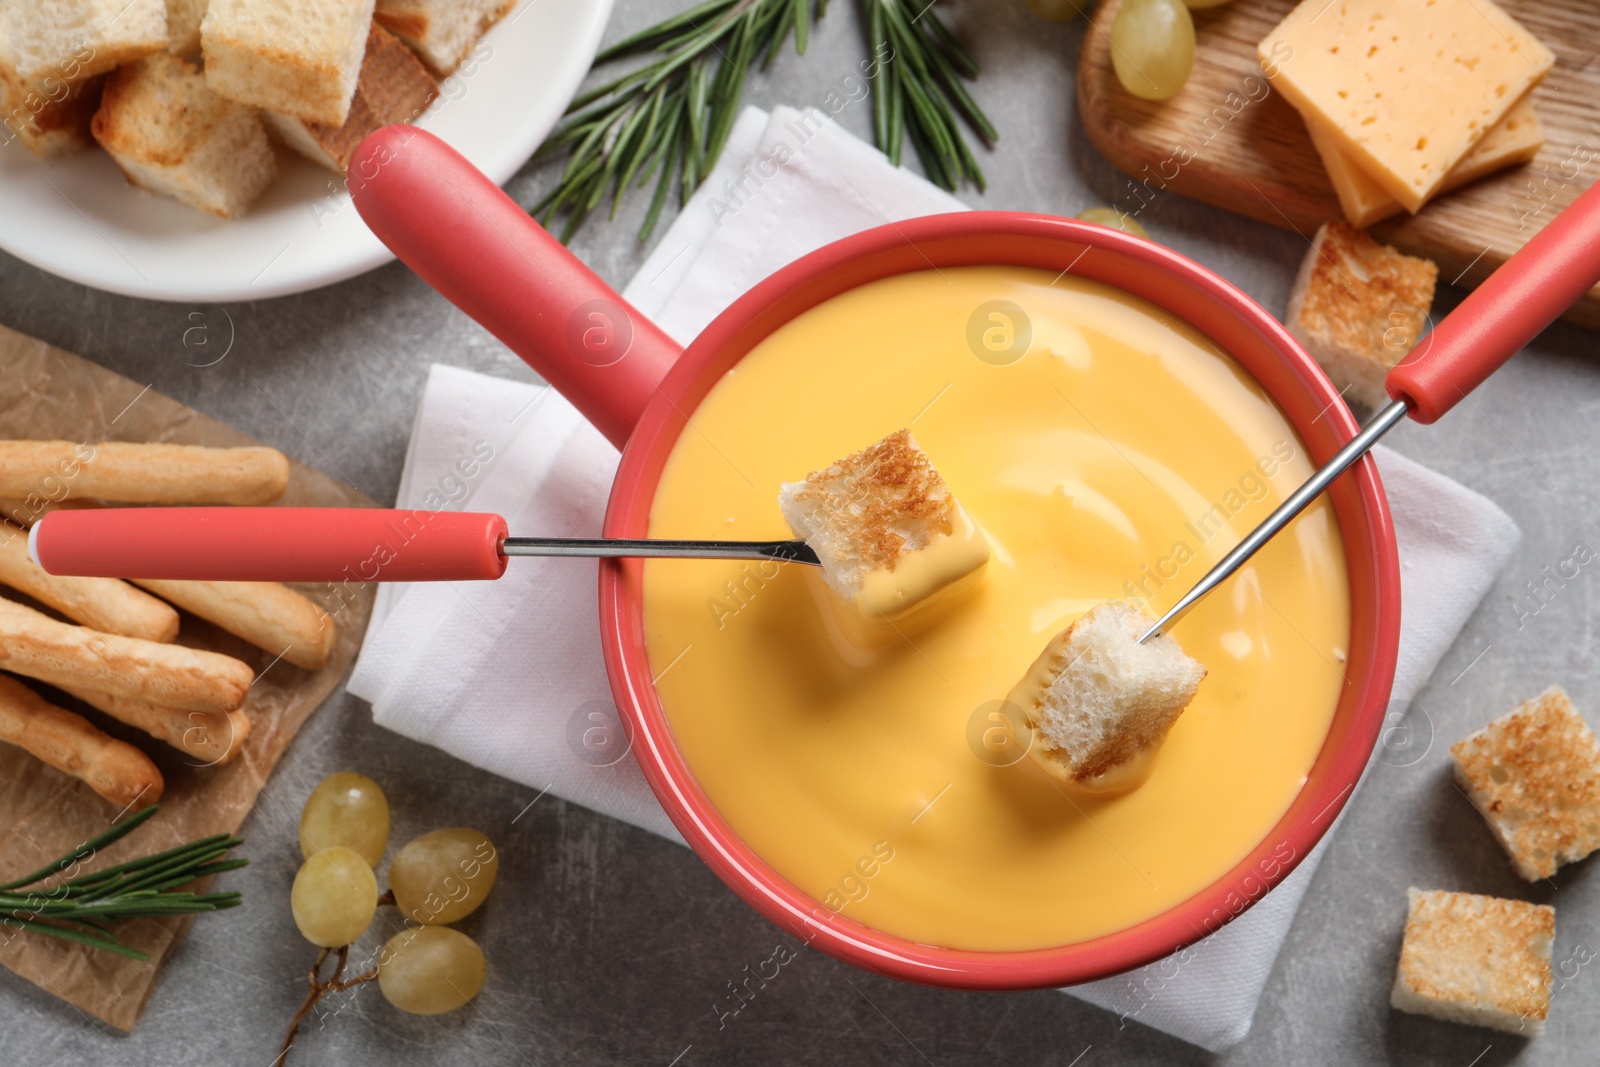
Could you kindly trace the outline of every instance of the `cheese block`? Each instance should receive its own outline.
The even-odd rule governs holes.
[[[1493,126],[1441,182],[1437,193],[1444,193],[1506,167],[1531,161],[1545,142],[1544,130],[1534,110],[1530,95],[1523,97],[1499,123]],[[1312,141],[1321,157],[1346,219],[1355,227],[1364,228],[1402,211],[1404,207],[1363,170],[1353,158],[1339,146],[1334,135],[1315,118],[1308,118],[1306,124]]]
[[[1257,54],[1279,90],[1309,120],[1319,121],[1333,141],[1406,210],[1416,212],[1468,152],[1554,64],[1553,53],[1490,0],[1416,0],[1398,5],[1389,0],[1305,0],[1260,43]]]

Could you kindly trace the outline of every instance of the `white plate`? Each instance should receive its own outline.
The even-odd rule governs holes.
[[[128,185],[109,156],[97,149],[50,163],[38,161],[15,141],[0,150],[0,248],[46,271],[89,286],[131,296],[168,301],[222,302],[269,298],[329,285],[382,265],[394,258],[363,224],[336,174],[280,149],[280,176],[244,218],[228,222]],[[419,124],[453,145],[497,183],[504,183],[522,166],[560,118],[595,56],[614,0],[525,0],[481,41],[477,56],[442,85],[440,99]]]

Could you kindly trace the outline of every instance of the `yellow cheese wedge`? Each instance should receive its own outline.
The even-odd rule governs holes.
[[[1551,51],[1489,0],[1305,0],[1258,45],[1258,56],[1279,90],[1309,120],[1318,120],[1327,134],[1370,178],[1413,213],[1434,193],[1468,152],[1555,63]]]
[[[1501,121],[1490,129],[1440,183],[1438,193],[1446,192],[1506,167],[1531,161],[1546,141],[1543,128],[1534,110],[1530,94],[1519,100]],[[1307,117],[1307,128],[1336,192],[1346,219],[1353,227],[1364,228],[1402,211],[1403,207],[1361,168],[1317,118]]]

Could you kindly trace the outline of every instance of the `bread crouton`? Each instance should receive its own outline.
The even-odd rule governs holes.
[[[1124,776],[1096,781],[1154,751],[1196,694],[1206,668],[1185,654],[1174,639],[1162,633],[1142,645],[1138,640],[1158,621],[1133,603],[1116,601],[1099,604],[1053,638],[1006,699],[1021,712],[1032,734],[1028,753],[1053,776],[1076,784],[1114,789],[1133,783]]]
[[[376,20],[417,52],[435,74],[442,78],[452,73],[471,52],[477,41],[514,6],[516,0],[378,0],[374,11]]]
[[[1350,401],[1375,409],[1388,403],[1384,377],[1424,335],[1437,278],[1437,266],[1429,260],[1404,255],[1337,219],[1320,227],[1296,276],[1284,324]]]
[[[1551,877],[1562,864],[1581,860],[1600,846],[1600,743],[1560,687],[1553,687],[1451,747],[1457,781],[1483,815],[1520,876],[1530,881]]]
[[[208,0],[165,0],[167,12],[168,36],[168,50],[175,54],[187,57],[198,53],[201,43],[201,25],[208,6]]]
[[[11,46],[10,11],[0,4],[0,145],[16,139],[33,154],[42,158],[56,158],[91,146],[90,120],[98,106],[104,78],[98,75],[71,81],[60,75],[53,74],[35,79],[24,79],[17,71],[17,54]]]
[[[107,81],[101,105],[93,120],[94,137],[113,157],[131,184],[172,197],[220,217],[235,217],[245,212],[275,176],[276,164],[265,130],[254,109],[212,93],[199,71],[187,61],[164,51],[118,70]]]
[[[26,0],[5,5],[9,13],[11,45],[15,53],[17,74],[27,81],[54,77],[73,84],[167,48],[166,0]]]
[[[317,163],[343,175],[354,152],[367,135],[384,125],[416,121],[438,96],[437,82],[409,48],[375,22],[369,35],[365,57],[348,118],[342,126],[334,127],[272,112],[262,112],[262,118],[271,133],[288,146]]]
[[[1551,957],[1555,920],[1553,907],[1472,894],[1423,889],[1408,888],[1409,908],[1391,1001],[1394,1009],[1462,1024],[1481,1026],[1532,1037],[1541,1032],[1549,1010],[1552,984]]]
[[[356,87],[372,19],[373,0],[211,0],[201,27],[206,79],[213,91],[243,103],[335,127],[345,123]]]
[[[780,488],[779,507],[793,531],[819,555],[822,579],[837,596],[864,617],[899,618],[979,575],[990,556],[986,540],[906,429],[900,430],[863,450]]]

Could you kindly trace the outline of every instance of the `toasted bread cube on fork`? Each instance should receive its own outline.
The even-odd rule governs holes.
[[[94,137],[108,150],[131,184],[162,194],[221,217],[235,217],[245,212],[275,176],[276,164],[266,133],[255,110],[211,92],[199,71],[187,61],[164,51],[117,70],[108,80],[100,108],[93,121]]]
[[[1032,734],[1028,752],[1054,777],[1083,786],[1113,790],[1138,783],[1149,759],[1196,694],[1207,671],[1165,633],[1141,645],[1139,640],[1158,620],[1129,601],[1100,603],[1052,639],[1007,699],[1019,709]]]
[[[1548,1014],[1552,985],[1551,958],[1555,921],[1554,907],[1473,894],[1412,888],[1408,889],[1409,907],[1395,981],[1391,991],[1391,1006],[1398,1010],[1467,1025],[1481,1026],[1532,1037],[1541,1031]]]
[[[987,541],[907,430],[901,430],[796,482],[781,485],[778,505],[794,533],[808,542],[821,562],[821,578],[842,610],[836,613],[848,640],[868,647],[892,639],[907,620],[953,602],[962,592],[975,588],[990,557]]]
[[[375,19],[417,52],[435,74],[442,78],[452,74],[471,52],[479,39],[515,5],[516,0],[378,0],[375,9]]]
[[[1384,378],[1421,338],[1428,323],[1437,277],[1437,266],[1428,260],[1399,253],[1338,219],[1320,227],[1296,276],[1284,324],[1350,401],[1375,409],[1387,403]]]
[[[1530,881],[1551,877],[1562,864],[1581,860],[1600,847],[1600,742],[1576,710],[1564,690],[1557,685],[1451,747],[1456,780],[1483,815],[1520,876]]]
[[[346,122],[364,56],[373,12],[373,0],[210,0],[201,30],[207,82],[215,92],[246,104],[336,127]]]
[[[9,25],[9,37],[17,74],[25,80],[58,79],[70,83],[82,81],[166,48],[168,41],[165,0],[16,0],[0,6]]]
[[[366,136],[383,125],[416,121],[438,96],[438,83],[410,49],[375,22],[368,38],[365,57],[347,121],[337,127],[309,121],[293,116],[264,111],[260,115],[271,133],[284,144],[317,163],[343,175],[355,151]]]

